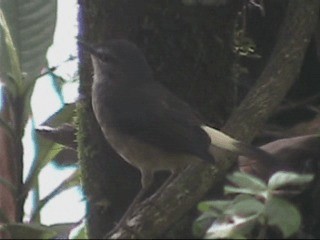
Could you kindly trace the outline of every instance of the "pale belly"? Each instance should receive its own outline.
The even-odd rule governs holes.
[[[188,154],[167,152],[155,146],[138,140],[131,136],[118,131],[109,123],[113,122],[109,119],[110,115],[106,108],[98,109],[98,107],[102,107],[97,102],[105,102],[105,99],[99,99],[93,96],[99,96],[99,94],[93,94],[92,105],[97,119],[101,127],[103,133],[106,139],[119,155],[126,161],[137,168],[142,172],[146,172],[151,173],[162,170],[173,172],[179,171],[189,165],[191,161],[200,160],[198,157]],[[98,91],[102,89],[96,86],[93,90]]]
[[[155,172],[156,171],[165,170],[173,172],[184,168],[189,165],[190,162],[198,158],[195,156],[180,154],[170,153],[151,145],[137,140],[130,136],[117,132],[112,129],[104,129],[104,134],[107,140],[110,144],[122,158],[130,164],[143,171]]]

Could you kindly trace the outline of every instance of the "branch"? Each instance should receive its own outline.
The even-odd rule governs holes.
[[[250,142],[276,107],[281,101],[299,73],[305,52],[317,22],[320,1],[316,0],[291,0],[289,3],[286,16],[280,32],[279,38],[269,62],[255,86],[244,100],[240,106],[233,114],[223,129],[225,131],[239,139]],[[159,237],[182,216],[191,208],[214,186],[220,183],[227,171],[234,161],[223,161],[219,169],[205,164],[200,164],[192,166],[185,171],[162,192],[154,195],[151,201],[143,203],[132,215],[129,219],[127,227],[123,227],[117,230],[111,237],[114,238],[155,238]]]
[[[266,120],[280,103],[292,85],[299,74],[306,50],[317,23],[319,7],[319,2],[315,0],[302,1],[302,0],[289,1],[289,3],[286,16],[279,32],[279,36],[274,50],[267,65],[256,83],[247,96],[229,119],[223,130],[231,134],[237,138],[249,142],[251,141],[259,129],[261,129]],[[241,127],[238,126],[241,122]]]

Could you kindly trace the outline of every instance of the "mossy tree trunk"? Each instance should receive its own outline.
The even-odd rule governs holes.
[[[133,41],[142,49],[154,71],[154,78],[165,85],[177,95],[189,103],[214,125],[220,127],[225,122],[235,103],[234,80],[232,74],[234,58],[232,50],[232,43],[235,19],[240,6],[238,1],[232,1],[226,5],[217,6],[199,5],[186,5],[179,1],[130,1],[126,0],[94,1],[87,1],[79,0],[80,7],[79,20],[81,38],[93,43],[101,43],[108,39],[123,38]],[[94,118],[91,107],[90,96],[92,76],[92,69],[89,57],[80,50],[80,93],[82,97],[78,108],[79,120],[79,133],[78,137],[85,195],[87,199],[88,223],[88,230],[90,238],[99,238],[108,232],[120,218],[140,188],[140,177],[138,171],[125,163],[110,147],[104,139]]]
[[[109,39],[126,38],[136,43],[144,52],[153,69],[156,80],[161,82],[200,112],[211,124],[222,127],[236,103],[237,93],[233,74],[235,58],[232,51],[233,35],[238,12],[242,7],[238,1],[229,1],[227,5],[213,6],[197,4],[189,4],[202,1],[142,1],[117,0],[104,1],[100,0],[90,1],[79,0],[80,6],[79,21],[81,38],[92,43],[100,43]],[[80,85],[81,101],[78,108],[79,118],[79,133],[78,137],[84,189],[87,200],[87,219],[90,238],[99,238],[109,231],[124,212],[140,188],[140,180],[138,171],[125,163],[110,147],[103,138],[92,113],[90,98],[92,71],[89,58],[80,51]],[[304,54],[317,22],[318,18],[319,2],[315,0],[291,0],[280,8],[287,11],[278,35],[275,39],[275,48],[271,47],[268,53],[264,53],[264,69],[255,86],[225,125],[224,130],[244,141],[250,141],[285,95],[299,73]],[[144,217],[146,221],[139,228],[134,225],[134,230],[140,229],[145,237],[155,238],[163,236],[164,232],[186,212],[183,208],[188,209],[214,185],[222,179],[226,170],[230,168],[232,161],[225,160],[219,170],[201,166],[197,166],[183,173],[174,186],[164,191],[162,195],[157,195],[155,205],[167,210],[157,214],[158,221],[154,221],[155,215],[148,206],[141,210],[140,217]],[[181,193],[181,186],[185,191],[185,199],[175,210],[169,209],[173,204],[170,199]],[[170,237],[190,237],[190,224],[180,232]],[[135,236],[124,230],[119,236],[124,237]],[[278,22],[280,26],[282,16]]]

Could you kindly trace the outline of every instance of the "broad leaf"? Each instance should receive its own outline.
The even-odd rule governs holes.
[[[2,65],[0,71],[4,73],[7,73],[8,77],[9,78],[5,78],[2,80],[7,80],[6,85],[13,96],[16,96],[19,91],[20,93],[22,86],[22,79],[20,63],[18,55],[8,24],[5,16],[2,10],[0,8],[0,32],[3,37],[1,38],[5,40],[5,44],[0,44],[0,46],[5,46],[6,51],[1,50],[0,52],[7,52],[8,54],[6,58],[6,62],[2,59],[1,58]],[[5,63],[7,66],[7,68],[5,68]]]
[[[259,201],[253,197],[249,196],[248,198],[236,201],[227,209],[225,210],[225,214],[232,215],[236,215],[244,217],[255,215],[258,215],[263,212],[265,207],[264,204]]]
[[[64,123],[70,123],[72,119],[75,115],[76,104],[74,103],[69,103],[71,104],[66,104],[60,109],[49,117],[46,121],[45,121],[40,125],[43,126],[58,127],[62,125]]]
[[[42,168],[56,156],[63,148],[63,146],[52,142],[36,134],[34,137],[34,140],[38,146],[38,151],[36,157],[34,161],[31,169],[27,177],[24,189],[26,194],[32,187],[36,180],[38,175]],[[52,115],[49,119],[45,121],[46,125],[57,126],[63,123],[67,122],[71,122],[74,115],[75,104],[65,104],[62,108]]]
[[[225,194],[241,194],[258,195],[263,196],[265,197],[267,193],[266,191],[261,192],[261,191],[256,192],[258,191],[248,188],[241,188],[229,186],[225,186],[224,189]]]
[[[209,212],[207,211],[216,212],[219,216],[231,203],[232,205],[232,201],[222,200],[216,200],[214,201],[204,201],[198,204],[198,210],[202,212]]]
[[[69,239],[70,233],[70,232],[80,224],[83,222],[81,221],[73,223],[62,223],[58,224],[50,225],[50,229],[55,230],[53,231],[57,232],[57,236],[54,238],[59,239]],[[80,239],[82,239],[81,237]]]
[[[83,226],[77,233],[76,235],[71,238],[72,239],[88,239],[88,236],[87,235],[85,226]]]
[[[63,149],[63,146],[58,144],[53,144],[53,145],[46,143],[50,146],[46,146],[45,149],[47,151],[42,150],[41,153],[42,153],[41,158],[39,157],[37,161],[34,161],[25,183],[24,186],[23,193],[26,194],[33,186],[35,184],[39,174],[42,168],[46,166],[49,162],[53,160],[56,155]],[[45,144],[44,139],[42,142],[43,146]]]
[[[14,223],[12,224],[8,224],[4,225],[0,228],[0,232],[2,231],[7,232],[9,233],[12,239],[50,239],[54,238],[57,234],[57,232],[49,227],[44,225],[36,224],[18,223]]]
[[[269,225],[273,225],[280,229],[284,237],[287,238],[291,236],[298,231],[301,224],[301,217],[299,212],[296,207],[287,201],[276,197],[272,197],[267,203],[266,209],[266,213]]]
[[[27,1],[21,0],[1,0],[0,6],[3,11],[9,25],[10,30],[15,47],[16,47],[22,71],[26,76],[24,80],[28,82],[34,80],[34,78],[40,74],[40,70],[47,65],[46,60],[46,51],[53,42],[53,36],[55,28],[57,9],[57,1],[55,0],[48,1],[38,0],[31,0]],[[6,60],[6,55],[1,56],[1,64],[7,68],[1,71],[8,72],[10,64]],[[13,54],[10,50],[9,55]]]
[[[0,0],[0,7],[3,12],[0,16],[0,24],[3,26],[0,29],[0,35],[5,35],[0,40],[0,63],[1,61],[0,71],[2,76],[8,76],[3,78],[14,102],[14,107],[19,107],[20,122],[18,123],[20,128],[23,129],[31,113],[30,100],[37,78],[40,74],[42,68],[47,66],[46,54],[49,47],[53,42],[53,36],[55,28],[57,5],[56,0],[47,1],[39,0],[31,0],[27,1],[19,0]],[[4,40],[6,44],[3,44],[3,38]]]
[[[267,187],[265,183],[261,180],[251,175],[240,172],[236,172],[227,177],[229,181],[238,186],[241,188],[246,188],[251,190],[257,193],[262,192],[267,190]]]

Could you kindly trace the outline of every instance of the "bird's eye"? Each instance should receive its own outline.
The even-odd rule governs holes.
[[[103,53],[105,52],[100,52],[98,55],[99,59],[103,61],[104,62],[109,62],[110,60],[109,54]]]
[[[109,52],[98,52],[98,54],[97,55],[100,60],[106,63],[113,63],[117,62],[116,59],[116,57]]]

